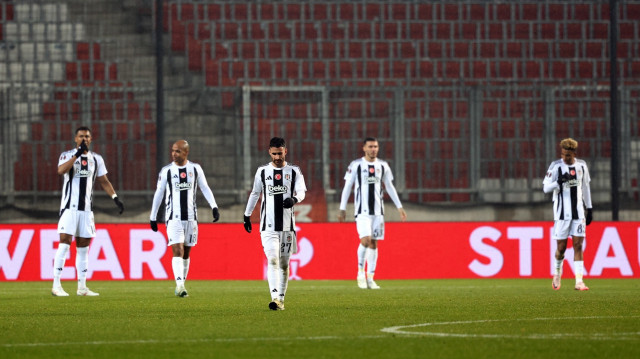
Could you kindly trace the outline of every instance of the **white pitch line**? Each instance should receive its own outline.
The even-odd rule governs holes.
[[[494,319],[459,321],[437,322],[389,327],[381,329],[382,332],[399,335],[416,336],[450,337],[457,338],[516,339],[550,339],[567,338],[593,340],[640,340],[640,332],[595,333],[588,334],[574,333],[560,333],[519,335],[507,334],[485,334],[463,333],[427,332],[405,330],[410,328],[459,325],[483,323],[498,322],[529,321],[564,320],[577,320],[627,318],[637,318],[640,316],[590,316],[588,317],[537,318]]]
[[[276,337],[239,338],[183,339],[178,340],[168,339],[127,340],[105,341],[68,342],[13,343],[1,344],[0,347],[8,348],[23,347],[46,347],[65,346],[90,345],[101,346],[99,345],[144,344],[185,343],[209,343],[242,342],[284,341],[317,341],[330,340],[373,339],[389,337],[386,335],[371,335],[369,336],[346,337],[338,336],[295,337],[290,338]]]

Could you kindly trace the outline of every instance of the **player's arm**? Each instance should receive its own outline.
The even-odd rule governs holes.
[[[393,177],[390,168],[387,168],[383,181],[386,190],[392,200],[397,208],[400,216],[401,221],[405,221],[407,217],[406,213],[403,208],[401,201],[397,193],[397,191],[393,183]]]
[[[292,208],[296,204],[303,201],[306,196],[306,185],[304,181],[304,177],[300,171],[296,171],[296,180],[294,185],[295,191],[292,196],[284,199],[283,206],[285,208]]]
[[[338,222],[344,222],[346,218],[346,208],[348,200],[355,182],[355,176],[359,174],[353,169],[352,169],[350,164],[350,167],[347,171],[344,178],[345,182],[341,196],[341,200],[339,208],[338,217]]]
[[[114,201],[119,210],[119,213],[122,214],[124,210],[124,206],[123,204],[118,197],[113,187],[106,174],[103,175],[98,177],[97,176],[96,180],[101,186],[102,188]]]
[[[156,188],[153,199],[150,217],[150,221],[155,222],[157,218],[157,213],[162,203],[164,191],[166,187],[167,183],[167,179],[165,174],[163,170],[159,175]]]
[[[592,222],[593,218],[593,212],[591,195],[590,190],[590,175],[586,164],[583,168],[583,173],[584,173],[582,181],[582,187],[583,201],[587,209],[586,212],[586,224],[588,225]]]
[[[158,177],[157,185],[156,190],[154,194],[151,211],[150,218],[150,227],[154,232],[158,232],[157,221],[157,213],[163,199],[163,195],[167,182],[167,177],[162,173],[167,173],[162,170]]]
[[[252,229],[251,220],[250,218],[253,211],[262,191],[262,187],[261,172],[259,168],[254,178],[254,182],[252,190],[249,196],[248,202],[243,215],[243,222],[244,228],[246,232],[251,233]]]
[[[114,188],[113,187],[106,174],[105,175],[97,177],[96,180],[101,186],[102,189],[111,197],[112,197],[117,194],[116,193]]]
[[[197,165],[196,164],[195,168],[198,173],[198,184],[202,193],[209,204],[212,211],[213,218],[213,222],[217,222],[219,220],[220,216],[217,203],[213,194],[209,186],[201,166]]]
[[[212,209],[218,207],[217,203],[213,194],[209,186],[201,166],[196,166],[196,171],[198,171],[198,184],[202,193]]]
[[[262,192],[262,184],[260,172],[259,170],[254,177],[254,182],[251,193],[250,193],[245,211],[244,212],[244,216],[250,217],[257,203]]]
[[[551,164],[549,168],[543,181],[543,192],[546,193],[550,193],[554,191],[555,190],[559,190],[560,188],[559,184],[558,183],[558,172],[555,165]]]
[[[59,163],[57,171],[58,175],[63,175],[69,172],[73,166],[74,163],[76,159],[77,158],[72,156],[70,159],[65,162],[61,163]]]

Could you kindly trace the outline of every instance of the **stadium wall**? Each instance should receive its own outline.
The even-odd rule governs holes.
[[[379,245],[380,253],[376,275],[376,279],[494,278],[546,278],[551,276],[555,242],[551,237],[552,221],[539,222],[386,223],[386,239]],[[90,262],[88,277],[94,280],[170,280],[171,266],[171,252],[166,245],[166,229],[163,224],[158,232],[152,232],[147,225],[133,224],[100,225],[89,252]],[[193,251],[189,280],[264,280],[266,264],[257,231],[247,235],[239,224],[200,224],[200,235],[197,247]],[[323,279],[338,280],[354,279],[357,267],[355,255],[358,244],[356,229],[353,223],[306,223],[298,225],[298,253],[291,258],[291,278],[299,280]],[[52,279],[52,265],[58,241],[56,226],[51,224],[23,224],[19,225],[4,225],[0,232],[0,281],[47,281]],[[633,278],[640,274],[640,224],[636,222],[595,222],[588,227],[584,256],[587,278]],[[75,246],[73,246],[63,272],[63,280],[75,280]],[[567,260],[564,266],[565,278],[573,277],[572,260]],[[565,258],[573,258],[572,249],[568,248]]]

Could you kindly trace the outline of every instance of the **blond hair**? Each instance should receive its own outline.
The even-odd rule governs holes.
[[[571,138],[564,138],[560,143],[560,145],[561,149],[568,150],[575,152],[577,150],[578,146],[578,142],[575,140]]]

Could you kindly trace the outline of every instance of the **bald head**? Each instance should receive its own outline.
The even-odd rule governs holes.
[[[189,143],[185,140],[179,140],[173,144],[171,152],[172,157],[173,161],[179,166],[183,166],[186,165],[188,155],[189,151]]]

